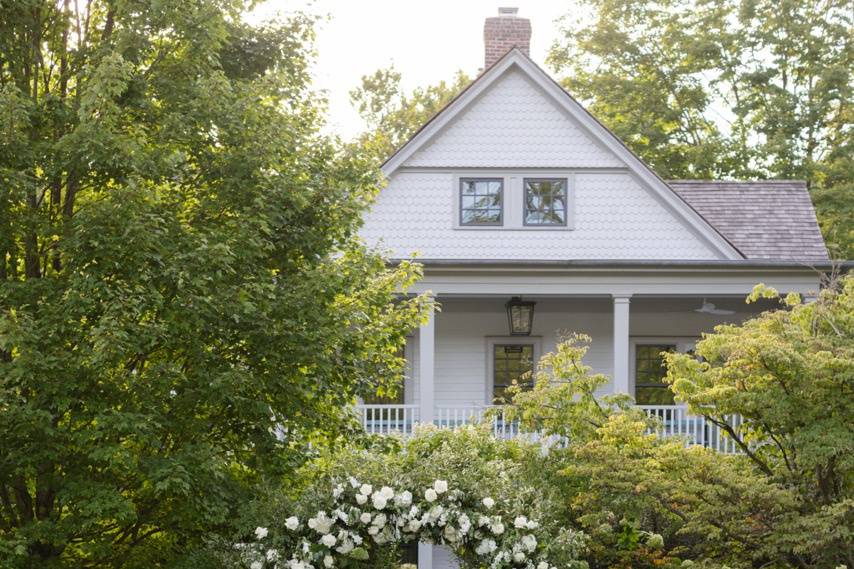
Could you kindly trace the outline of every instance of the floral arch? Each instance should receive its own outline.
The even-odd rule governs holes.
[[[445,480],[436,480],[428,487],[406,489],[384,486],[377,488],[351,477],[333,484],[326,507],[303,519],[295,515],[287,518],[281,528],[256,528],[254,542],[238,545],[245,566],[251,569],[317,569],[382,567],[381,559],[401,545],[416,542],[443,544],[451,548],[465,567],[496,569],[557,569],[552,556],[563,559],[559,567],[583,567],[583,562],[566,562],[568,549],[583,549],[584,534],[561,529],[559,539],[547,539],[540,523],[518,512],[509,503],[502,503],[489,496],[473,496],[452,487]]]

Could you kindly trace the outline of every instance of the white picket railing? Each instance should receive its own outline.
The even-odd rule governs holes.
[[[362,404],[356,406],[357,413],[359,414],[362,426],[368,434],[388,435],[393,434],[411,435],[419,417],[419,405],[391,404]]]
[[[638,405],[647,415],[659,419],[659,427],[654,430],[664,437],[676,436],[683,437],[688,443],[707,447],[723,453],[735,453],[740,452],[734,441],[717,425],[700,416],[689,414],[686,406],[672,405]],[[384,435],[393,434],[411,435],[419,418],[419,406],[398,404],[363,404],[356,407],[363,427],[367,433]],[[440,406],[435,409],[434,425],[445,428],[454,428],[471,423],[478,423],[484,420],[490,410],[495,409],[490,418],[495,436],[502,438],[513,438],[519,436],[535,436],[521,431],[518,422],[506,420],[504,411],[500,406]],[[737,433],[742,423],[741,416],[734,415],[726,418]]]
[[[500,438],[512,438],[520,435],[518,422],[506,420],[504,409],[499,406],[443,406],[436,408],[434,423],[440,427],[453,428],[470,423],[480,423],[490,410],[495,410],[490,418],[494,435]]]
[[[701,416],[689,414],[687,407],[678,405],[641,405],[640,408],[649,416],[658,419],[660,423],[657,432],[666,437],[673,436],[683,437],[691,444],[707,447],[723,453],[737,453],[741,451],[732,438],[727,435],[725,429]],[[743,421],[740,415],[732,415],[725,418],[729,425],[738,433]]]

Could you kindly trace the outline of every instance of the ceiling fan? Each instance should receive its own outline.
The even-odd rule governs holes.
[[[731,315],[735,313],[735,310],[720,309],[716,308],[715,304],[708,302],[704,297],[703,302],[701,307],[694,311],[700,313],[705,313],[719,315]]]

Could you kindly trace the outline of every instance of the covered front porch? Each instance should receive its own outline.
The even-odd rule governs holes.
[[[430,271],[420,286],[434,295],[440,307],[407,343],[405,355],[408,365],[404,387],[397,400],[367,401],[358,407],[363,425],[368,433],[386,434],[397,432],[410,435],[416,423],[432,423],[446,428],[487,419],[498,437],[518,436],[518,425],[505,420],[500,410],[490,411],[503,394],[506,387],[532,369],[542,355],[551,351],[568,333],[582,333],[592,338],[584,363],[612,379],[601,393],[629,393],[645,412],[661,419],[661,434],[683,436],[690,442],[730,453],[736,450],[721,428],[687,412],[686,407],[676,404],[664,381],[661,351],[690,352],[702,334],[723,323],[739,323],[773,306],[767,303],[746,304],[745,299],[756,283],[763,281],[783,291],[809,294],[819,287],[813,275],[769,271],[762,274],[727,267],[714,270],[695,267],[665,271],[649,268],[594,270],[555,268],[522,271],[512,268],[478,271],[441,268]],[[515,296],[534,303],[530,330],[511,330],[507,304]],[[732,416],[733,427],[741,419]]]

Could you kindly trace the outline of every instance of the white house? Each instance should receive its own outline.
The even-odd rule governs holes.
[[[612,378],[608,390],[632,394],[638,403],[664,419],[672,431],[690,435],[698,444],[723,445],[718,434],[683,413],[662,381],[661,350],[690,350],[696,340],[719,323],[744,320],[763,308],[743,301],[756,283],[763,282],[785,292],[815,293],[829,261],[805,184],[798,181],[727,182],[663,180],[529,58],[530,23],[507,8],[485,25],[486,60],[484,72],[393,155],[382,168],[389,181],[365,220],[362,238],[401,259],[417,253],[426,273],[415,289],[432,293],[442,308],[405,346],[410,369],[399,401],[368,402],[362,407],[365,427],[375,432],[408,431],[416,421],[452,425],[480,415],[512,380],[523,374],[569,330],[593,337],[586,363]],[[448,567],[445,553],[421,547],[421,567]],[[512,426],[495,423],[498,430],[512,430]]]

